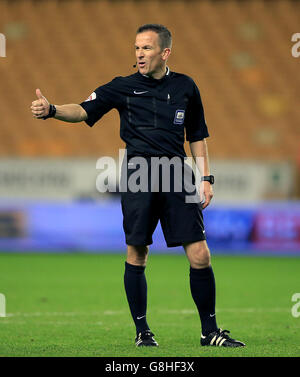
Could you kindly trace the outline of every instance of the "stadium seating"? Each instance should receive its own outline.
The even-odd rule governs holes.
[[[108,114],[92,129],[82,124],[69,125],[54,120],[40,121],[32,118],[29,107],[35,96],[35,89],[39,88],[52,104],[78,103],[86,99],[95,88],[116,76],[133,74],[135,31],[140,24],[151,22],[166,24],[172,32],[174,39],[173,50],[169,63],[172,70],[189,74],[197,83],[201,92],[211,137],[209,144],[210,154],[215,158],[286,160],[296,161],[300,151],[299,60],[291,55],[291,36],[296,32],[300,32],[300,2],[294,1],[97,1],[71,0],[67,1],[49,0],[38,1],[28,0],[10,1],[0,1],[0,32],[6,36],[7,50],[5,58],[0,58],[1,140],[0,156],[50,157],[118,155],[118,148],[125,146],[119,137],[119,123],[117,110]]]

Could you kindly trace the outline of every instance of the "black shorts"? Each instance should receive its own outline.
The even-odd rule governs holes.
[[[164,236],[168,247],[173,247],[182,245],[188,243],[205,240],[205,232],[204,228],[201,204],[195,188],[195,178],[191,168],[180,159],[182,167],[182,174],[178,174],[178,164],[175,170],[174,165],[169,164],[169,173],[166,172],[161,165],[157,167],[157,160],[154,164],[150,157],[146,157],[147,166],[137,163],[139,157],[128,157],[123,161],[120,186],[123,217],[123,226],[126,238],[126,244],[135,246],[148,245],[153,243],[152,236],[155,229],[160,220]],[[184,168],[186,170],[188,177],[184,174]]]

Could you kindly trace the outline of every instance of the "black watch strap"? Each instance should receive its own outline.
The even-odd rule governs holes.
[[[45,119],[52,118],[54,117],[56,113],[56,109],[55,105],[50,104],[49,112],[48,115],[43,117],[42,119],[47,120]]]
[[[212,184],[214,184],[214,176],[212,175],[208,175],[210,176],[203,176],[201,177],[201,181],[207,181],[211,183]]]

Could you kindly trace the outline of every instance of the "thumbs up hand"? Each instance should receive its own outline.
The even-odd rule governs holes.
[[[50,105],[48,101],[42,94],[40,90],[41,89],[36,89],[36,93],[37,99],[32,102],[31,110],[34,118],[41,119],[49,114]]]

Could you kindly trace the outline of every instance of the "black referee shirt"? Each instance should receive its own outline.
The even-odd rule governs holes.
[[[86,123],[92,127],[104,114],[114,108],[118,110],[121,122],[120,129],[120,135],[126,146],[128,155],[155,156],[174,156],[187,157],[184,150],[185,132],[187,141],[193,142],[204,139],[209,136],[205,120],[201,98],[197,86],[191,78],[183,74],[172,72],[167,69],[166,75],[161,79],[154,79],[143,75],[138,72],[126,77],[116,77],[110,82],[97,88],[86,101],[79,104],[86,110],[88,117]]]

